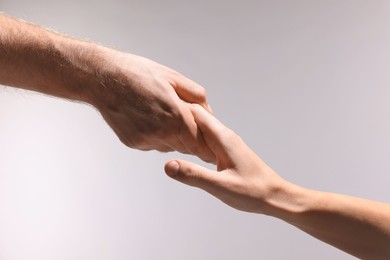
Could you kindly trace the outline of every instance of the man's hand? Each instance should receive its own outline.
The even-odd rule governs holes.
[[[204,88],[175,71],[171,69],[145,58],[133,55],[105,49],[107,52],[103,56],[105,69],[101,71],[101,87],[96,91],[91,103],[95,105],[123,143],[130,147],[142,150],[157,150],[166,152],[175,150],[184,153],[196,155],[207,162],[215,162],[215,157],[206,144],[190,110],[190,103],[196,103],[201,105],[211,113],[211,110],[206,100],[206,94]]]
[[[145,58],[117,51],[88,42],[76,40],[0,14],[0,84],[27,89],[55,96],[89,103],[96,107],[124,144],[130,147],[143,150],[176,151],[196,155],[206,161],[215,163],[215,157],[205,144],[192,115],[189,108],[189,103],[197,103],[210,111],[207,101],[204,88],[169,68],[163,66]]]

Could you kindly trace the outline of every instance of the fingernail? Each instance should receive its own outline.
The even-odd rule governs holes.
[[[179,163],[176,161],[171,161],[168,165],[168,170],[169,168],[168,172],[169,176],[171,176],[172,177],[177,175],[179,171],[180,167]]]

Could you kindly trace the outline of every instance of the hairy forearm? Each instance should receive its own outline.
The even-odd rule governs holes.
[[[315,237],[344,251],[363,259],[390,259],[390,205],[384,203],[376,202],[344,195],[315,191],[302,188],[291,184],[287,184],[285,189],[279,189],[276,196],[269,201],[273,209],[270,214],[283,220],[297,227]]]
[[[175,71],[146,58],[122,52],[92,43],[74,39],[0,14],[0,84],[36,91],[55,96],[88,103],[96,108],[124,144],[132,148],[144,150],[157,150],[165,152],[175,150],[185,153],[194,154],[206,161],[215,162],[215,157],[204,143],[187,102],[200,104],[209,110],[204,88]]]
[[[95,44],[76,40],[58,34],[42,28],[0,14],[0,84],[31,90],[59,97],[81,101],[90,102],[95,89],[100,83],[98,78],[99,72],[96,65],[103,62],[101,47],[96,46]]]

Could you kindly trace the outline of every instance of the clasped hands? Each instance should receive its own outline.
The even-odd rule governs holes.
[[[166,173],[172,178],[188,185],[198,187],[210,193],[234,208],[246,211],[261,213],[266,213],[266,196],[283,180],[271,169],[231,130],[218,121],[212,114],[210,106],[208,105],[204,88],[175,71],[148,59],[130,54],[110,51],[110,55],[106,62],[109,68],[112,62],[123,65],[114,71],[108,71],[107,75],[113,74],[112,77],[106,77],[104,92],[105,101],[92,103],[99,109],[104,118],[124,144],[130,147],[142,150],[176,151],[197,156],[203,160],[217,165],[217,172],[189,162],[180,160],[173,160],[166,163],[165,168]],[[116,87],[115,91],[108,91],[111,87]],[[113,77],[115,81],[110,82]]]
[[[269,167],[231,130],[225,126],[214,117],[207,102],[204,88],[171,69],[145,58],[121,52],[91,43],[77,40],[54,33],[0,14],[0,84],[39,92],[54,96],[88,103],[95,106],[123,143],[129,147],[142,150],[177,151],[197,156],[207,162],[216,164],[217,170],[211,170],[187,161],[173,160],[166,163],[165,170],[170,177],[185,184],[203,189],[236,209],[273,216],[292,224],[315,237],[363,259],[389,259],[390,224],[390,206],[386,204],[343,195],[306,189],[282,179]]]

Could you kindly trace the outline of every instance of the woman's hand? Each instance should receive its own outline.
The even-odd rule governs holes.
[[[199,127],[208,146],[215,155],[217,162],[217,171],[210,170],[190,162],[179,160],[169,161],[165,166],[166,173],[171,177],[183,183],[200,188],[208,192],[234,208],[245,211],[268,214],[268,200],[286,182],[282,179],[257,156],[233,131],[226,127],[199,105],[192,105],[192,110],[195,120]]]

